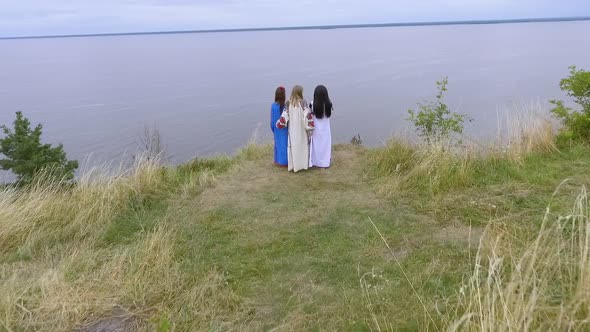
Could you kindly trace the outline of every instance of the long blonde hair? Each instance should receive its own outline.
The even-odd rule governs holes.
[[[303,100],[303,87],[299,85],[295,85],[292,90],[291,97],[290,95],[289,101],[289,105],[297,105],[297,103],[301,103]]]

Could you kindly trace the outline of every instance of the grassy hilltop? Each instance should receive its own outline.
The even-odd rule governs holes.
[[[202,330],[410,330],[427,329],[506,330],[588,328],[589,262],[590,225],[588,221],[587,198],[581,188],[590,181],[590,148],[583,145],[556,149],[550,129],[529,128],[528,135],[505,148],[466,148],[452,152],[413,145],[398,139],[381,148],[372,149],[350,145],[335,146],[332,168],[292,174],[271,165],[271,148],[249,145],[235,156],[197,160],[178,167],[164,165],[156,160],[139,159],[133,169],[113,178],[95,170],[83,175],[78,185],[66,190],[56,184],[41,183],[29,190],[5,189],[0,197],[0,330],[68,330],[97,331],[101,328],[128,330],[189,331]]]

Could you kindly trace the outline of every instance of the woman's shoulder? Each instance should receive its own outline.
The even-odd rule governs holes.
[[[301,102],[301,106],[303,109],[308,108],[310,108],[310,103],[307,103],[309,102],[305,99],[302,99]]]

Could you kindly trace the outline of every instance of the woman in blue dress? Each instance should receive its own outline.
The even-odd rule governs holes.
[[[274,136],[274,162],[277,166],[284,167],[288,167],[288,157],[287,153],[288,143],[288,128],[279,129],[275,126],[280,117],[285,107],[286,95],[284,87],[278,87],[275,92],[275,102],[272,104],[271,109],[270,126]]]

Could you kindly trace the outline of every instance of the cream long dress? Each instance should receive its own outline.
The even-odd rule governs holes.
[[[277,128],[281,128],[288,127],[288,170],[295,172],[302,170],[307,170],[310,166],[310,153],[309,138],[314,127],[314,118],[305,99],[293,105],[287,104],[280,118],[276,123]]]

